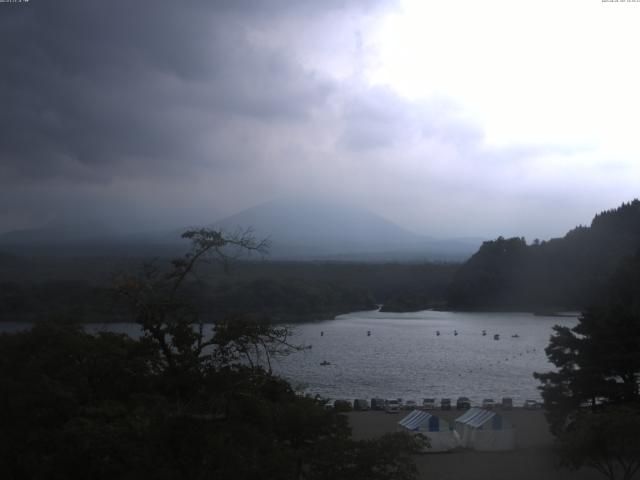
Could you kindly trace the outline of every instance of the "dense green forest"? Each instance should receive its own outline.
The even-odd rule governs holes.
[[[416,264],[400,263],[301,262],[240,261],[232,264],[226,273],[219,265],[206,264],[199,267],[197,280],[191,281],[186,289],[192,302],[208,321],[214,321],[230,314],[252,314],[268,316],[275,321],[292,322],[331,318],[339,314],[353,311],[374,309],[377,305],[389,302],[397,303],[396,299],[408,295],[417,295],[419,302],[414,301],[408,309],[414,310],[444,303],[447,287],[458,265],[434,263]],[[146,260],[142,258],[70,258],[63,260],[44,257],[26,258],[6,255],[0,257],[0,319],[10,321],[30,321],[44,315],[71,316],[82,321],[95,321],[100,322],[129,320],[128,313],[113,295],[113,286],[119,276],[139,271]],[[157,259],[151,265],[161,266],[166,259]]]
[[[561,238],[527,244],[524,238],[500,238],[485,243],[456,273],[449,289],[448,302],[450,308],[467,309],[528,310],[579,310],[597,301],[602,297],[612,274],[621,262],[640,248],[640,201],[634,200],[615,209],[605,211],[595,216],[590,226],[579,226]]]

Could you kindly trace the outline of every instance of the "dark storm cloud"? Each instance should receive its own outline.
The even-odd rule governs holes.
[[[550,188],[540,177],[554,171],[553,156],[564,152],[525,145],[506,148],[487,145],[483,128],[467,120],[458,106],[443,98],[415,101],[404,98],[390,88],[370,85],[366,80],[366,63],[376,56],[369,49],[367,33],[394,0],[219,0],[215,1],[35,0],[0,7],[0,232],[70,217],[98,217],[120,228],[134,230],[208,222],[283,194],[309,192],[357,202],[415,229],[428,228],[430,233],[452,231],[453,218],[463,218],[471,208],[484,209],[486,195],[500,193],[495,203],[517,205],[517,199],[538,185]],[[565,191],[560,174],[554,190]],[[550,157],[539,169],[537,156]],[[450,215],[441,216],[441,205],[446,204]]]
[[[46,2],[33,1],[18,8],[1,8],[0,13],[0,56],[3,60],[3,73],[0,79],[0,165],[4,178],[20,181],[40,181],[44,178],[59,177],[75,181],[101,182],[121,174],[170,175],[193,168],[204,162],[211,166],[241,159],[217,156],[207,142],[236,116],[250,117],[258,121],[292,121],[302,118],[329,93],[332,84],[304,70],[285,52],[265,48],[250,41],[248,33],[252,26],[240,11],[273,15],[288,2],[235,2],[227,4],[200,1],[180,2],[68,1]]]

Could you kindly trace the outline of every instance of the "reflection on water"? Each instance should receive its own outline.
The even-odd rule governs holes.
[[[307,392],[333,398],[382,397],[398,397],[420,401],[425,397],[447,397],[468,396],[476,404],[489,397],[499,400],[504,396],[511,396],[518,405],[526,399],[539,399],[538,384],[531,376],[534,371],[543,372],[553,368],[544,352],[555,324],[574,326],[578,320],[574,317],[548,317],[522,313],[465,313],[428,311],[396,314],[371,311],[343,315],[334,320],[296,325],[293,342],[313,347],[275,361],[274,369],[297,387],[302,386]],[[115,324],[89,324],[84,327],[91,332],[107,330],[139,337],[140,330],[137,324],[119,323]],[[5,322],[0,325],[0,331],[16,331],[29,328],[29,324]],[[499,340],[494,340],[494,335],[499,335]]]
[[[464,313],[428,311],[397,314],[372,311],[352,313],[333,320],[297,326],[295,341],[313,346],[308,350],[276,361],[276,370],[296,385],[305,387],[308,392],[336,398],[400,397],[419,401],[425,397],[448,397],[467,396],[477,403],[488,397],[498,400],[504,396],[512,396],[517,405],[529,398],[539,398],[538,383],[532,376],[533,371],[546,371],[553,368],[544,352],[555,324],[574,326],[577,318],[535,316],[527,313]],[[331,364],[322,366],[323,361]],[[496,333],[500,339],[494,340]]]

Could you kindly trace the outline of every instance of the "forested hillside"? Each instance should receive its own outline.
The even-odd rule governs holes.
[[[240,261],[232,265],[229,273],[223,272],[219,265],[204,265],[198,271],[198,280],[190,283],[186,289],[191,302],[208,321],[216,321],[229,315],[254,315],[270,317],[273,321],[295,322],[331,318],[338,314],[359,310],[375,309],[376,305],[418,290],[420,299],[425,299],[431,304],[444,304],[446,288],[459,264],[424,263],[420,264],[396,263],[303,262]],[[127,313],[113,296],[113,284],[118,275],[138,273],[144,259],[86,258],[67,259],[63,262],[48,258],[28,259],[12,256],[0,257],[0,321],[30,321],[45,317],[72,317],[84,322],[128,321]],[[410,306],[413,311],[424,307],[422,302]],[[158,259],[155,263],[160,267],[164,260]]]
[[[465,309],[526,309],[539,310],[580,309],[598,300],[602,294],[612,273],[623,260],[640,249],[640,202],[636,199],[617,208],[603,212],[595,216],[590,226],[579,226],[561,238],[527,244],[524,238],[501,238],[486,242],[481,247],[457,272],[449,288],[448,299],[449,307]]]

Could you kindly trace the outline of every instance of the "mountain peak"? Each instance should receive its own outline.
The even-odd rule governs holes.
[[[330,250],[336,252],[385,250],[417,243],[426,239],[370,211],[333,200],[320,200],[308,197],[292,197],[277,199],[249,208],[215,223],[215,227],[230,231],[252,227],[257,237],[268,237],[277,245],[297,246],[302,245]]]

